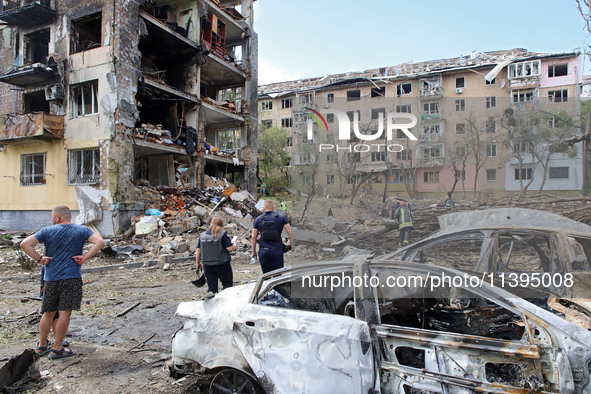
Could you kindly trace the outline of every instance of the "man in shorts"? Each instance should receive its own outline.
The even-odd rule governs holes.
[[[67,206],[57,206],[52,211],[51,218],[53,226],[46,227],[22,241],[20,245],[25,253],[45,267],[44,280],[44,293],[41,311],[43,314],[41,318],[39,340],[36,353],[42,355],[50,352],[49,359],[55,359],[72,356],[77,353],[61,346],[68,329],[72,310],[79,310],[82,299],[82,288],[81,265],[101,250],[104,245],[104,240],[87,227],[71,223],[71,212]],[[54,342],[52,348],[47,339],[52,326],[54,316],[59,310],[59,317],[54,327]],[[39,243],[45,243],[45,255],[39,254],[34,247]],[[87,241],[93,244],[87,252],[83,254],[83,246]]]

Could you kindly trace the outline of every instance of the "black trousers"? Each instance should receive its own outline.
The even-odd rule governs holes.
[[[203,265],[204,272],[205,274],[209,292],[216,293],[218,292],[218,280],[222,282],[223,289],[233,286],[233,274],[230,262],[218,265]]]

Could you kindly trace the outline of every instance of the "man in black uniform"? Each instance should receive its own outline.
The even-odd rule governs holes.
[[[261,234],[260,241],[259,259],[263,274],[284,267],[284,255],[283,242],[281,236],[283,229],[287,230],[290,240],[289,246],[294,250],[294,241],[292,229],[287,219],[283,216],[274,212],[274,204],[272,200],[266,200],[263,205],[264,213],[258,217],[254,221],[251,239],[252,252],[251,257],[256,257],[257,239],[259,233]]]

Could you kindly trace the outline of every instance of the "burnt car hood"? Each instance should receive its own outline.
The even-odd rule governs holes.
[[[441,230],[445,233],[449,232],[469,229],[502,228],[516,228],[546,230],[555,230],[565,231],[570,233],[591,234],[591,226],[573,220],[560,215],[544,211],[520,208],[501,208],[484,210],[453,213],[439,216],[438,220]]]

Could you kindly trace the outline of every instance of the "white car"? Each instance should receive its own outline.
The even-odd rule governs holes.
[[[181,303],[175,313],[185,319],[184,326],[173,337],[171,372],[173,376],[194,374],[209,385],[209,393],[397,393],[540,392],[563,393],[591,393],[589,370],[591,363],[591,333],[549,312],[459,270],[415,263],[368,261],[361,258],[356,261],[307,264],[276,271],[260,277],[257,282],[226,289],[209,300]]]

